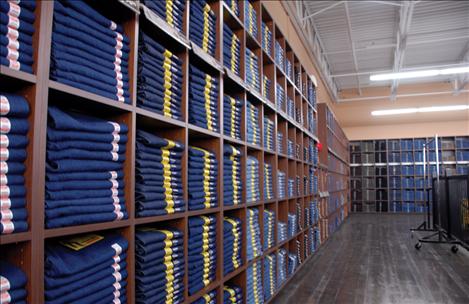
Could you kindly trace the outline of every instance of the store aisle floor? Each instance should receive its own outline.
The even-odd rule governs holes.
[[[469,304],[469,254],[462,247],[457,254],[451,253],[449,245],[436,245],[424,244],[421,250],[417,251],[414,247],[416,240],[410,238],[409,229],[422,221],[422,215],[352,214],[349,218],[308,264],[302,268],[276,298],[273,303],[317,304],[342,303],[368,303],[372,304],[389,303],[407,304],[456,303]]]

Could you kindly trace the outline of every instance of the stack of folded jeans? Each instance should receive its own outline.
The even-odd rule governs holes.
[[[246,285],[246,304],[260,304],[264,303],[264,297],[262,275],[262,262],[259,260],[251,265],[251,266],[247,268],[246,273],[247,280]]]
[[[120,235],[114,234],[105,236],[90,234],[52,243],[46,246],[44,263],[45,303],[127,303],[126,293],[127,277],[126,262],[128,243],[126,239]]]
[[[264,299],[267,300],[271,298],[275,292],[277,284],[276,281],[276,261],[277,259],[275,253],[274,253],[267,255],[264,260]]]
[[[223,179],[224,205],[227,206],[238,205],[242,203],[242,191],[243,189],[241,177],[241,151],[233,146],[226,144],[224,145],[223,172]]]
[[[260,92],[260,85],[259,66],[259,62],[258,58],[255,53],[254,53],[246,47],[245,70],[246,68],[246,83],[250,85],[253,88]]]
[[[36,5],[35,0],[23,1],[4,1],[0,2],[0,59],[0,65],[6,66],[12,69],[23,71],[29,73],[33,73],[32,69],[34,53],[33,46],[33,40],[35,16],[34,12]]]
[[[125,207],[124,166],[128,128],[126,124],[69,112],[65,112],[54,106],[50,106],[48,122],[45,197],[45,223],[47,228],[53,228],[127,219],[128,215]]]
[[[285,72],[287,77],[291,80],[293,80],[293,69],[291,61],[289,59],[285,59]]]
[[[278,130],[277,131],[277,152],[280,154],[284,154],[283,147],[283,133]]]
[[[248,101],[247,104],[246,110],[247,122],[247,142],[251,144],[258,145],[260,145],[261,142],[260,137],[259,114],[259,112],[258,108]]]
[[[308,119],[308,129],[311,133],[315,134],[316,124],[314,117],[314,113],[311,107],[308,107],[307,117]]]
[[[246,30],[250,35],[256,39],[257,39],[258,32],[257,23],[257,13],[255,10],[253,6],[249,1],[245,1],[244,7],[245,7],[244,15],[245,25]]]
[[[314,195],[318,194],[319,190],[318,183],[318,175],[315,174],[315,170],[312,166],[309,171],[310,175],[310,179],[311,181],[310,186],[310,190],[313,195]]]
[[[275,212],[267,209],[265,209],[264,212],[263,216],[264,216],[263,220],[264,224],[264,236],[263,240],[264,250],[266,250],[274,246],[275,242],[274,238],[275,228]]]
[[[297,122],[301,125],[303,125],[304,121],[303,113],[302,112],[300,107],[297,107],[295,110],[295,116],[296,122]]]
[[[316,90],[315,86],[311,80],[309,79],[308,78],[307,85],[307,98],[310,103],[313,107],[314,108],[316,108]]]
[[[295,146],[295,158],[299,160],[301,159],[300,154],[301,148],[300,150],[300,146],[301,145],[297,144]]]
[[[278,228],[277,230],[278,238],[278,242],[279,244],[287,240],[288,236],[288,234],[287,229],[288,231],[287,224],[285,223],[280,221],[279,220],[277,224]]]
[[[216,42],[216,16],[209,5],[206,0],[198,0],[190,2],[190,13],[189,36],[191,41],[201,48],[207,53],[213,57],[215,56]]]
[[[5,304],[12,303],[25,303],[27,295],[26,287],[27,279],[26,274],[19,268],[9,263],[0,260],[0,274],[1,288],[0,295],[1,303]]]
[[[233,138],[241,140],[241,122],[243,102],[238,99],[225,94],[224,97],[224,106],[223,110],[224,114],[224,134]]]
[[[216,290],[213,290],[208,293],[204,295],[195,301],[190,304],[216,304],[217,302],[216,296],[217,296]]]
[[[307,227],[311,225],[311,209],[309,207],[305,207],[307,208],[304,208],[304,215],[305,213],[304,222],[304,227]]]
[[[179,32],[183,32],[183,20],[185,8],[186,0],[168,0],[164,1],[160,0],[142,0],[143,4],[158,15],[163,19],[171,26],[178,30]]]
[[[303,181],[303,190],[304,188],[303,195],[305,196],[312,193],[309,192],[308,183],[309,185],[308,181],[308,177],[305,175],[304,174]]]
[[[316,225],[313,229],[313,238],[311,251],[315,253],[321,244],[321,235],[320,228],[317,226]]]
[[[225,22],[223,25],[223,62],[225,67],[232,72],[239,76],[240,76],[240,57],[241,53],[240,46],[241,46],[240,41],[238,37],[230,28]]]
[[[313,165],[318,165],[319,161],[319,152],[317,146],[315,145],[311,142],[311,146],[313,146]]]
[[[303,147],[303,160],[304,162],[308,162],[308,149],[307,147]]]
[[[218,183],[218,162],[214,153],[197,147],[189,147],[188,189],[189,199],[189,210],[207,209],[215,207],[218,205],[217,183]]]
[[[225,216],[224,221],[223,251],[224,257],[224,276],[239,268],[242,264],[241,254],[242,250],[242,223],[240,219],[235,217],[231,217]]]
[[[54,2],[54,11],[51,56],[51,79],[71,86],[121,102],[130,103],[128,63],[130,50],[129,39],[124,33],[123,28],[105,17],[82,0],[62,0]]]
[[[26,202],[26,191],[24,173],[26,169],[25,164],[27,153],[29,123],[27,119],[30,111],[29,104],[23,96],[0,93],[0,111],[1,115],[0,122],[0,148],[1,176],[0,225],[0,234],[7,234],[21,232],[28,230]]]
[[[301,242],[298,238],[296,241],[296,252],[297,250],[296,254],[298,262],[298,264],[301,264],[302,263],[301,248]]]
[[[234,14],[239,17],[240,16],[240,12],[239,7],[238,0],[224,0],[224,1]]]
[[[278,278],[277,283],[278,288],[284,283],[287,277],[286,273],[287,267],[287,253],[286,249],[282,248],[277,252],[278,273]]]
[[[138,56],[139,60],[137,82],[137,105],[142,108],[153,111],[168,117],[181,120],[182,118],[181,110],[183,77],[182,72],[182,62],[177,56],[150,37],[141,31],[139,35],[139,47]]]
[[[294,145],[293,141],[292,141],[289,139],[287,139],[287,153],[288,157],[289,157],[293,158],[294,156]]]
[[[303,221],[302,216],[302,208],[300,202],[296,202],[296,208],[297,228],[298,230],[296,231],[301,231],[303,229],[302,225]]]
[[[288,276],[290,277],[296,271],[298,264],[298,258],[296,254],[289,252],[288,255]]]
[[[265,75],[263,75],[262,89],[263,97],[269,100],[270,100],[271,92],[271,80]]]
[[[309,233],[311,230],[310,228],[307,233],[304,234],[303,240],[304,244],[304,248],[303,252],[305,257],[305,261],[311,254],[311,234]]]
[[[247,260],[250,261],[262,254],[262,251],[260,235],[259,212],[258,208],[247,208],[247,215],[246,219],[247,223],[247,239],[246,237],[247,243]]]
[[[278,198],[281,199],[285,198],[286,179],[286,174],[282,171],[278,170],[280,171],[277,171],[277,180]]]
[[[204,72],[192,65],[190,65],[189,86],[189,122],[193,124],[211,131],[218,132],[219,128],[218,121],[218,79]]]
[[[293,178],[289,178],[288,181],[288,197],[291,198],[294,196],[295,180]]]
[[[264,148],[265,148],[271,151],[275,151],[274,133],[275,125],[274,127],[274,122],[267,117],[264,117]]]
[[[295,185],[296,192],[296,196],[300,196],[301,195],[300,186],[300,177],[298,176],[296,176]]]
[[[297,219],[297,215],[292,213],[288,213],[288,237],[291,238],[297,234],[298,223]]]
[[[259,186],[259,164],[258,159],[252,156],[248,156],[246,163],[246,203],[256,202],[261,199],[260,195]]]
[[[136,209],[136,215],[139,217],[154,216],[170,214],[185,211],[185,203],[183,195],[182,182],[182,160],[184,147],[181,143],[159,137],[141,130],[137,130],[136,141],[136,158],[135,167],[136,175],[135,195]]]
[[[269,55],[272,56],[272,32],[268,26],[263,22],[261,23],[262,35],[262,47],[265,52]]]
[[[216,218],[213,214],[208,216],[199,216],[189,218],[188,272],[189,295],[192,295],[208,285],[215,280],[216,274],[217,255],[216,240]]]
[[[279,68],[283,71],[284,71],[285,65],[285,57],[284,50],[278,41],[275,41],[275,60]]]
[[[236,286],[228,286],[224,285],[224,291],[223,295],[224,297],[223,304],[242,304],[243,302],[243,295],[242,290],[240,287]]]
[[[135,245],[136,275],[135,283],[136,285],[136,303],[142,304],[151,303],[169,303],[181,303],[184,299],[184,273],[185,269],[183,241],[183,232],[175,229],[161,230],[149,227],[138,228],[135,234]]]
[[[295,84],[299,89],[301,86],[301,70],[299,69],[296,70],[295,79]]]
[[[287,99],[287,115],[291,117],[293,119],[295,119],[295,105],[293,100],[289,97]]]
[[[285,99],[285,91],[283,87],[278,83],[276,83],[276,97],[277,109],[282,110],[280,111],[285,111],[284,107]]]
[[[264,163],[264,200],[268,201],[274,199],[273,180],[273,172],[272,167],[269,163]]]
[[[310,225],[315,225],[319,220],[319,211],[318,202],[316,201],[312,201],[311,203],[310,201],[310,206],[311,220]]]

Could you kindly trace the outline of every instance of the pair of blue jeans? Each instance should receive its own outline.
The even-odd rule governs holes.
[[[26,275],[23,270],[16,266],[5,261],[0,261],[0,275],[2,278],[2,297],[4,293],[8,293],[11,299],[11,303],[19,303],[26,299],[26,288],[27,279]]]
[[[191,303],[194,304],[216,304],[216,290],[213,290],[211,291],[200,298],[193,302]]]
[[[237,286],[230,286],[226,285],[224,286],[223,297],[223,304],[239,304],[243,303],[243,293],[241,288]]]

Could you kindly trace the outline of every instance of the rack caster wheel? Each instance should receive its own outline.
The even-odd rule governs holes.
[[[422,244],[423,243],[419,242],[415,244],[415,249],[420,250],[422,246]]]
[[[459,249],[457,245],[453,245],[451,248],[451,250],[453,253],[457,253]]]

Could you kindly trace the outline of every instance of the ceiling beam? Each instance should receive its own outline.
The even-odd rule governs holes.
[[[337,6],[341,4],[347,2],[345,1],[337,1],[330,5],[313,13],[308,15],[309,16],[302,17],[301,20],[303,22],[320,14]],[[301,1],[296,1],[299,2]],[[302,0],[301,2],[303,2]]]
[[[357,1],[357,3],[372,3],[388,5],[395,6],[399,6],[397,7],[403,6],[403,4],[390,1],[373,1],[369,0],[371,1]]]
[[[454,95],[458,95],[469,82],[469,74],[467,73],[463,73],[465,74],[461,74],[455,75],[454,80],[455,82]],[[465,49],[463,52],[460,57],[460,62],[461,64],[465,64],[469,62],[469,44],[468,42]]]
[[[425,96],[449,95],[450,95],[454,92],[450,91],[436,91],[434,92],[422,92],[414,93],[398,94],[397,93],[396,98],[420,97]],[[389,96],[385,95],[381,95],[383,96],[373,96],[361,97],[345,98],[341,98],[337,100],[341,103],[345,102],[362,101],[381,100],[385,100],[389,98]],[[469,90],[461,90],[461,93],[469,93]]]
[[[348,2],[345,2],[345,9],[346,17],[348,28],[348,33],[349,41],[351,45],[352,57],[353,57],[355,73],[359,71],[357,58],[355,50],[355,43],[351,24],[351,20],[349,11]],[[357,85],[357,89],[360,96],[362,94],[360,84],[360,80],[358,76],[356,77]]]

